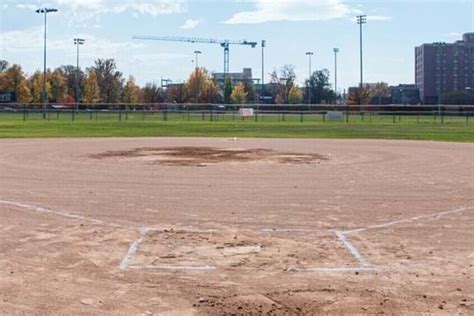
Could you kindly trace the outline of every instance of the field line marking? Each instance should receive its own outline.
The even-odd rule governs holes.
[[[79,220],[86,221],[96,224],[108,224],[117,227],[123,227],[119,225],[107,223],[101,220],[90,218],[80,215],[59,211],[55,211],[45,208],[27,204],[9,201],[4,200],[0,200],[0,204],[8,205],[31,210],[41,213],[50,214],[62,217]]]
[[[474,209],[474,205],[470,207],[463,207],[448,211],[445,211],[437,213],[418,216],[408,218],[389,222],[383,223],[381,224],[371,225],[364,227],[350,230],[342,231],[345,234],[350,234],[359,232],[363,232],[369,230],[389,227],[392,226],[403,223],[406,223],[423,219],[435,217],[445,215],[457,213],[465,211]]]
[[[348,272],[372,272],[376,271],[376,269],[372,267],[357,267],[353,268],[349,267],[342,267],[340,268],[301,268],[293,269],[294,271],[299,272],[320,272],[329,273]]]
[[[159,265],[154,265],[134,266],[130,266],[127,268],[132,269],[153,269],[160,270],[158,269],[169,270],[212,270],[216,269],[216,267],[207,265],[189,265],[169,264],[163,264]]]
[[[368,263],[363,257],[358,250],[352,243],[347,240],[344,232],[340,231],[335,231],[335,232],[339,239],[344,245],[346,249],[347,249],[363,268],[367,268],[371,267]]]
[[[121,262],[119,268],[123,270],[127,269],[132,261],[134,256],[137,252],[141,243],[143,242],[143,237],[140,238],[132,242],[126,255]]]

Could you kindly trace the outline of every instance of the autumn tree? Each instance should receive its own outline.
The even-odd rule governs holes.
[[[288,102],[290,104],[300,104],[303,100],[303,93],[300,88],[296,85],[294,85],[291,89],[289,93]]]
[[[78,77],[79,93],[79,100],[81,97],[84,99],[83,93],[85,90],[85,86],[86,74],[79,67],[79,72],[76,66],[70,65],[63,65],[57,68],[62,74],[65,79],[67,87],[67,94],[72,97],[76,98],[76,77]]]
[[[196,68],[190,76],[186,82],[186,89],[189,96],[192,101],[192,102],[199,103],[199,95],[203,88],[204,84],[206,80],[210,80],[208,72],[203,68]]]
[[[89,104],[97,103],[100,99],[100,89],[98,83],[96,74],[94,69],[89,69],[85,80],[84,95],[84,101]]]
[[[96,74],[100,92],[101,100],[106,103],[117,103],[120,99],[123,84],[122,73],[118,71],[114,59],[99,59],[95,61],[95,66],[92,67]]]
[[[377,83],[369,88],[371,93],[372,97],[377,97],[378,99],[378,104],[380,105],[382,102],[382,98],[384,97],[388,97],[390,94],[390,89],[387,83],[383,82],[377,82]]]
[[[166,91],[166,99],[168,102],[181,103],[186,103],[186,102],[188,98],[187,91],[185,85],[186,84],[176,84],[178,85],[173,85],[168,87]]]
[[[155,83],[147,83],[140,91],[140,103],[160,103],[164,101],[165,99],[163,90]]]
[[[35,103],[39,103],[43,102],[43,96],[42,98],[43,90],[43,81],[44,75],[41,71],[36,71],[29,79],[29,84],[31,88],[31,94],[32,102]],[[46,92],[48,99],[51,99],[51,86],[49,81],[47,81],[46,84]]]
[[[224,103],[227,104],[231,103],[231,97],[233,89],[232,82],[232,80],[230,76],[226,76],[225,78],[224,87]]]
[[[231,97],[231,102],[234,104],[242,104],[246,103],[247,97],[247,92],[245,92],[245,88],[243,84],[241,82],[235,86],[232,92]]]
[[[360,87],[356,88],[350,88],[349,90],[349,94],[347,98],[347,104],[350,105],[366,105],[368,104],[372,97],[371,90],[366,87]]]
[[[275,103],[282,104],[289,104],[289,98],[291,89],[295,86],[296,75],[294,71],[294,66],[290,65],[285,65],[278,71],[275,70],[271,75],[272,95]]]
[[[47,77],[50,85],[50,92],[51,94],[50,101],[53,102],[63,103],[68,97],[68,90],[67,83],[66,79],[60,69],[56,69],[56,70],[52,72],[48,71]]]
[[[200,92],[199,95],[199,99],[200,103],[214,103],[216,102],[219,95],[219,88],[215,81],[209,78],[207,78],[204,82]]]
[[[135,83],[135,78],[131,75],[130,75],[124,87],[123,98],[124,103],[134,104],[138,103],[139,99],[140,90],[139,86]]]

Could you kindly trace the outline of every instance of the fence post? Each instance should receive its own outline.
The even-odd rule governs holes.
[[[393,123],[397,122],[396,121],[396,114],[394,111],[392,114],[393,119]]]
[[[23,108],[23,121],[26,121],[26,106],[24,103]]]
[[[346,110],[346,123],[349,123],[349,112],[350,111]]]
[[[469,113],[466,113],[466,124],[468,124],[469,120]]]
[[[444,121],[444,112],[443,110],[440,114],[441,118],[441,122],[443,125]]]
[[[303,114],[300,110],[300,123],[303,123]]]

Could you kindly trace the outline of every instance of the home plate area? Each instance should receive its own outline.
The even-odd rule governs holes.
[[[333,231],[315,231],[291,229],[283,230],[262,229],[258,231],[246,230],[204,230],[200,231],[174,228],[161,230],[147,229],[141,229],[141,238],[134,241],[131,245],[128,253],[122,262],[120,268],[130,270],[140,269],[171,270],[202,270],[229,269],[255,270],[300,272],[308,270],[358,269],[359,264]]]

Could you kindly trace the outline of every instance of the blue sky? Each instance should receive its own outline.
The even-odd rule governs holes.
[[[0,37],[1,59],[21,64],[28,73],[42,68],[42,44],[43,18],[33,10],[45,6],[58,8],[59,12],[48,16],[48,67],[56,67],[63,64],[75,64],[76,52],[73,42],[74,37],[86,38],[86,44],[81,47],[81,65],[90,66],[96,58],[114,58],[120,70],[127,76],[132,73],[140,84],[169,78],[176,82],[184,80],[193,69],[194,50],[203,51],[198,63],[211,71],[221,72],[223,68],[223,49],[218,45],[133,40],[131,35],[163,35],[239,39],[245,39],[260,42],[263,38],[267,41],[265,70],[267,82],[269,72],[287,63],[295,66],[299,82],[303,82],[308,72],[308,61],[305,51],[314,51],[312,70],[326,68],[333,74],[334,66],[332,48],[339,47],[338,82],[341,88],[356,85],[359,79],[359,33],[353,17],[359,14],[367,14],[370,20],[364,27],[365,72],[365,82],[385,81],[391,84],[414,82],[414,47],[425,42],[452,42],[459,39],[462,33],[474,31],[474,2],[461,0],[431,1],[420,0],[402,1],[393,0],[379,1],[305,0],[296,1],[260,0],[211,1],[185,0],[55,0],[43,1],[1,0],[0,5]],[[234,45],[230,51],[230,71],[239,71],[244,67],[252,67],[255,77],[260,78],[261,70],[260,49]]]

